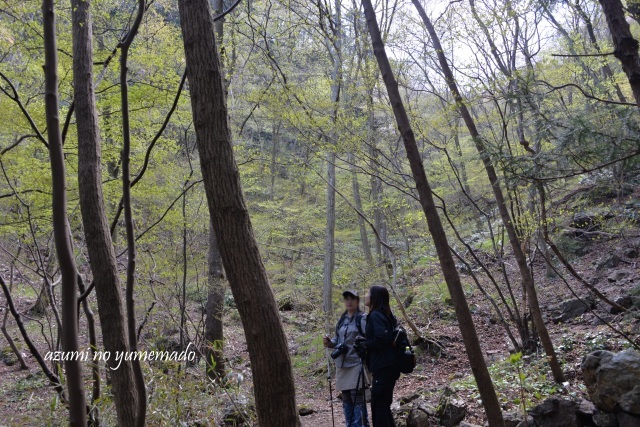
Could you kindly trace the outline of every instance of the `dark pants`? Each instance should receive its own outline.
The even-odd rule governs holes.
[[[371,410],[373,427],[396,427],[391,411],[391,406],[393,399],[393,392],[396,382],[399,377],[399,373],[396,366],[383,368],[372,373],[373,379],[371,390]]]

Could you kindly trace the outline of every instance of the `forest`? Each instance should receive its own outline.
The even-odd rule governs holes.
[[[640,2],[631,0],[0,0],[0,426],[101,426],[424,427],[436,425],[470,427],[639,427],[640,415]],[[348,341],[344,319],[356,320],[355,341]],[[358,376],[355,386],[344,386],[348,368]],[[381,369],[379,351],[394,359]],[[380,339],[379,318],[389,323]],[[399,373],[389,381],[384,369]]]

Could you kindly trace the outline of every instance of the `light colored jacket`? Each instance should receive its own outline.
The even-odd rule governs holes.
[[[345,343],[348,347],[347,352],[335,359],[335,362],[337,369],[336,375],[339,375],[339,368],[345,368],[359,366],[361,362],[360,358],[353,348],[355,342],[355,338],[361,334],[356,324],[356,317],[361,316],[360,327],[363,333],[366,331],[366,321],[367,315],[362,312],[358,312],[352,316],[345,315],[341,325],[339,323],[336,327],[336,334],[331,341],[333,348],[341,343]]]

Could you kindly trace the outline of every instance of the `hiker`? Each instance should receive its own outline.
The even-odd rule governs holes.
[[[342,401],[346,427],[369,427],[365,395],[365,387],[368,383],[368,378],[361,358],[354,349],[355,338],[365,336],[366,320],[366,314],[360,310],[360,300],[357,290],[345,290],[343,294],[345,309],[335,328],[335,336],[332,338],[327,335],[323,339],[325,347],[334,349],[331,354],[336,366],[336,389],[342,393]]]
[[[358,339],[357,347],[366,350],[366,363],[372,375],[371,396],[371,407],[373,427],[396,427],[391,411],[391,406],[393,398],[393,391],[400,374],[397,351],[393,345],[393,334],[398,322],[391,311],[389,291],[384,287],[375,285],[370,288],[365,300],[365,306],[369,307],[368,319],[365,331],[365,340]]]

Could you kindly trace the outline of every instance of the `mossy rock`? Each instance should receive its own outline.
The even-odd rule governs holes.
[[[279,311],[293,311],[294,309],[294,302],[293,297],[289,294],[284,294],[276,298],[276,300],[278,307]]]
[[[12,366],[16,364],[18,360],[10,346],[7,346],[1,349],[0,350],[0,361],[4,363],[4,364],[8,366]]]

